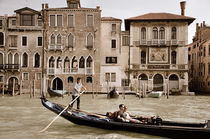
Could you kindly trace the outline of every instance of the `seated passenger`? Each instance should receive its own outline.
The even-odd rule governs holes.
[[[142,122],[136,119],[131,118],[131,116],[129,112],[127,112],[127,106],[125,106],[124,109],[123,118],[124,118],[126,122],[138,123],[142,123]]]
[[[114,112],[115,113],[107,113],[108,117],[111,119],[113,119],[117,121],[125,121],[123,117],[124,109],[124,104],[120,104],[119,106],[119,110]]]

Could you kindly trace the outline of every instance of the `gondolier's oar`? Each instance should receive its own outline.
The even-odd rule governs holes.
[[[78,99],[85,91],[81,92],[83,93],[79,93],[81,94],[79,95],[65,107],[53,120],[42,130],[39,132],[43,132],[46,131],[53,122],[66,110],[69,106],[70,105]]]

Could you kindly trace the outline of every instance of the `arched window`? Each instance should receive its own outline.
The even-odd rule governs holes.
[[[55,64],[54,65],[55,60],[53,56],[51,56],[49,60],[49,66],[50,68],[54,68]]]
[[[146,28],[144,26],[141,30],[141,38],[142,40],[146,40]]]
[[[62,40],[62,38],[60,34],[57,36],[57,44],[61,44]]]
[[[14,56],[14,64],[15,64],[14,68],[17,69],[19,68],[19,56],[17,52]]]
[[[12,63],[13,56],[10,52],[8,55],[8,64],[12,64],[13,62]]]
[[[176,27],[172,27],[171,34],[171,39],[172,39],[176,40],[177,38],[177,32]]]
[[[28,57],[27,53],[25,53],[23,54],[22,63],[22,67],[28,67]]]
[[[62,60],[60,56],[57,58],[57,63],[56,68],[62,68]]]
[[[76,56],[74,56],[72,60],[72,68],[78,68],[78,64]]]
[[[145,51],[141,51],[141,64],[146,64],[146,52]]]
[[[69,71],[70,67],[70,61],[68,57],[66,57],[64,61],[64,72],[69,72],[70,70]]]
[[[73,47],[74,45],[74,37],[70,32],[70,35],[68,37],[68,47]]]
[[[91,57],[89,56],[87,60],[86,66],[88,67],[92,67],[92,63],[93,61]]]
[[[3,63],[3,55],[4,54],[0,53],[0,65],[4,64]]]
[[[68,76],[68,83],[73,83],[74,82],[74,78],[70,76],[69,78]]]
[[[82,56],[79,61],[79,68],[84,68],[85,66],[85,60],[83,56]]]
[[[91,33],[89,33],[87,37],[87,47],[93,47],[93,37]]]
[[[161,39],[165,39],[165,28],[163,27],[161,27],[159,32],[160,36],[159,38]]]
[[[4,35],[1,31],[0,34],[0,45],[4,45]]]
[[[158,39],[158,28],[157,27],[153,27],[153,32],[152,36],[153,34],[153,39]]]
[[[40,68],[40,56],[37,52],[35,55],[34,62],[34,67],[38,68],[39,66]]]
[[[172,51],[171,56],[171,64],[176,64],[176,51]]]
[[[86,79],[86,83],[92,83],[92,77],[87,77]]]
[[[53,34],[51,35],[51,39],[50,43],[51,45],[55,45],[55,35]]]

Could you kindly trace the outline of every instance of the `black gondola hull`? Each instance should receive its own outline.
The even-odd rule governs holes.
[[[185,123],[181,123],[179,124],[175,122],[178,125],[184,125],[182,126],[174,126],[173,122],[173,126],[169,125],[152,125],[140,124],[126,123],[118,122],[110,120],[97,117],[93,118],[93,116],[84,116],[86,117],[80,116],[75,112],[72,111],[73,114],[70,114],[65,111],[60,115],[64,118],[76,124],[89,126],[99,128],[113,130],[118,130],[129,131],[146,134],[171,138],[177,139],[184,138],[189,138],[198,139],[196,138],[202,139],[209,138],[210,136],[210,129],[208,128],[203,128],[204,124],[194,123],[189,123],[189,124]],[[45,99],[42,99],[42,103],[45,107],[54,112],[58,114],[65,108],[61,106],[50,102]],[[192,127],[189,127],[190,124]]]

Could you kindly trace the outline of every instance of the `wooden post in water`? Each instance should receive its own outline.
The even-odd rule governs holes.
[[[92,86],[92,97],[94,100],[94,95],[93,84],[93,79],[91,84]]]
[[[35,80],[33,80],[33,97],[35,97],[35,88],[36,90],[35,84]]]
[[[13,78],[13,85],[12,96],[14,96],[15,90],[15,78]]]
[[[43,84],[42,79],[41,77],[40,88],[40,95],[42,98],[42,82]]]
[[[22,80],[20,80],[20,85],[19,90],[21,96],[22,90]]]
[[[2,90],[2,94],[4,97],[4,81],[2,87],[3,87]]]
[[[31,82],[30,80],[29,82],[30,94],[30,98],[32,97],[32,93],[31,86],[32,88]]]
[[[168,82],[167,91],[167,100],[169,97],[169,84]]]

